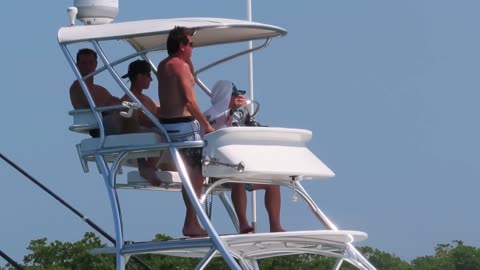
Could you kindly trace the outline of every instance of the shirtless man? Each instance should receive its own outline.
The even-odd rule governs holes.
[[[85,80],[85,82],[90,93],[96,106],[99,107],[120,104],[120,100],[116,97],[112,96],[108,91],[108,90],[101,86],[94,83],[94,77],[92,76]],[[76,57],[76,64],[79,71],[82,77],[87,75],[95,71],[97,66],[97,56],[96,52],[88,48],[84,48],[79,50]],[[76,109],[81,109],[90,108],[89,104],[85,95],[77,79],[72,84],[70,88],[70,97],[72,105]]]
[[[130,63],[128,69],[128,73],[121,77],[124,78],[129,78],[131,84],[130,89],[132,93],[154,116],[158,117],[159,105],[148,96],[142,93],[145,90],[149,88],[152,80],[151,73],[151,66],[147,61],[141,60],[137,60]],[[139,158],[138,161],[139,174],[153,185],[156,186],[160,186],[162,182],[160,178],[157,177],[156,173],[156,165],[159,159],[157,158]],[[129,122],[128,129],[123,131],[127,132],[151,132],[154,125],[152,121],[142,112],[136,111]],[[125,94],[121,99],[121,101],[131,101],[131,99]]]
[[[201,140],[200,131],[201,124],[207,134],[215,130],[211,126],[202,113],[198,105],[194,89],[193,66],[191,62],[192,50],[192,38],[194,30],[183,27],[175,27],[169,34],[167,41],[167,45],[168,57],[159,63],[157,71],[159,100],[160,104],[159,120],[167,131],[173,142]],[[200,195],[204,179],[201,170],[201,162],[202,148],[188,148],[180,150],[183,159],[193,187],[198,197]],[[197,219],[196,213],[184,189],[182,193],[186,208],[186,213],[184,225],[182,231],[183,235],[193,237],[206,236],[207,232],[201,227]]]
[[[92,76],[85,80],[85,83],[91,95],[96,107],[100,107],[120,104],[120,99],[111,95],[108,90],[101,86],[94,83],[94,77]],[[82,77],[87,75],[95,71],[97,66],[97,56],[96,52],[87,48],[79,50],[76,57],[77,67]],[[75,80],[70,87],[70,98],[74,109],[82,109],[91,108],[78,80]],[[118,113],[105,112],[103,113],[105,130],[106,135],[120,133],[122,128],[122,120]],[[89,131],[92,137],[99,137],[100,133],[99,129],[94,129]]]

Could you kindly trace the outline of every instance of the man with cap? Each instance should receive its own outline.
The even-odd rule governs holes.
[[[211,96],[212,107],[204,113],[211,125],[216,129],[233,126],[243,126],[245,119],[245,111],[238,108],[246,105],[246,100],[244,96],[246,91],[238,89],[233,82],[225,80],[220,80],[213,85]],[[232,201],[239,221],[240,233],[249,233],[254,231],[254,228],[249,224],[246,213],[247,201],[246,190],[251,191],[253,190],[264,189],[265,193],[264,203],[269,216],[270,232],[283,232],[284,230],[281,225],[280,220],[280,212],[281,202],[280,187],[276,185],[252,184],[230,183],[232,189],[231,194]]]
[[[130,86],[130,90],[135,97],[156,117],[158,117],[159,105],[148,96],[142,93],[145,90],[149,88],[152,80],[151,73],[151,66],[147,61],[141,60],[135,60],[129,64],[128,71],[122,78],[128,78],[131,84]],[[139,172],[141,176],[148,180],[153,186],[160,186],[162,182],[160,178],[158,178],[155,172],[159,158],[139,158],[138,161]],[[132,117],[134,125],[130,125],[130,132],[151,132],[154,125],[152,121],[141,111],[136,111]],[[121,101],[132,101],[126,94],[121,99]]]

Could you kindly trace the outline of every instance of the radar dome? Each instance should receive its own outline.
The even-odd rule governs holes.
[[[118,14],[118,0],[74,0],[74,5],[78,10],[77,18],[85,24],[89,25],[100,24],[107,24],[113,21],[113,20]]]

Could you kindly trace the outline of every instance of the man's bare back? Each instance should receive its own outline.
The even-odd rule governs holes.
[[[158,89],[160,104],[160,117],[165,118],[172,118],[192,115],[187,108],[187,91],[193,91],[194,83],[193,75],[191,73],[189,65],[183,60],[177,57],[169,57],[160,62],[157,71]]]

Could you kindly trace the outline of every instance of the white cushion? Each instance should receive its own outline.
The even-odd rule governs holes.
[[[160,179],[161,179],[163,183],[168,184],[173,184],[175,183],[180,184],[182,183],[179,175],[178,172],[170,171],[156,171],[156,176]],[[132,171],[127,174],[127,184],[132,185],[150,185],[150,183],[146,179],[141,176],[140,175],[138,171]]]

